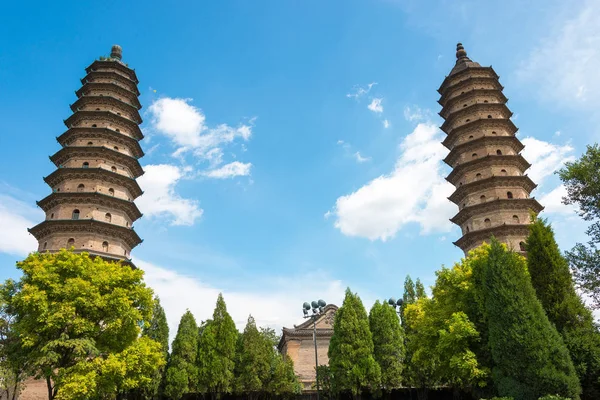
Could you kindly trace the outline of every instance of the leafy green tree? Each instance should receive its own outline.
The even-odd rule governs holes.
[[[23,348],[21,340],[13,325],[14,317],[7,313],[6,303],[0,296],[0,399],[13,400],[17,399],[22,388],[22,382],[27,376],[28,359],[26,350]]]
[[[199,383],[201,390],[210,393],[214,400],[219,394],[232,393],[234,386],[234,371],[235,365],[236,345],[238,334],[235,324],[228,312],[222,294],[219,294],[213,314],[213,318],[205,327],[199,339],[198,366]]]
[[[240,336],[238,344],[238,352],[236,356],[236,392],[243,393],[251,398],[255,398],[261,392],[266,390],[271,377],[271,369],[273,353],[273,348],[270,340],[264,335],[260,333],[252,316],[249,316],[244,332]]]
[[[558,173],[567,191],[567,196],[562,200],[566,204],[577,205],[579,214],[583,219],[593,223],[586,232],[589,237],[588,244],[577,243],[574,248],[566,253],[574,273],[575,278],[580,287],[590,295],[594,301],[596,307],[600,307],[600,179],[600,147],[597,143],[587,147],[586,152],[576,161],[567,163]]]
[[[411,304],[415,303],[417,299],[416,288],[414,283],[409,275],[407,275],[404,283],[403,302],[401,311],[403,315],[405,307]]]
[[[401,386],[405,359],[404,333],[395,309],[387,304],[376,301],[369,313],[369,325],[372,336],[374,346],[373,355],[380,367],[381,373],[381,385],[384,390],[390,390]]]
[[[98,257],[92,259],[87,253],[77,254],[65,250],[52,254],[33,253],[16,266],[24,273],[19,281],[8,280],[0,287],[1,297],[6,303],[6,312],[14,317],[14,329],[18,334],[35,375],[47,381],[49,399],[63,399],[74,398],[72,394],[60,388],[79,380],[79,386],[90,394],[97,394],[106,382],[101,381],[98,368],[90,370],[88,365],[97,366],[105,365],[118,356],[124,369],[152,361],[152,368],[140,368],[141,374],[130,373],[126,386],[114,381],[114,387],[132,388],[143,384],[148,377],[146,373],[153,373],[161,364],[162,357],[155,358],[153,346],[146,342],[146,352],[133,354],[139,346],[140,327],[150,319],[152,307],[152,291],[143,284],[143,272],[119,263],[107,262]]]
[[[566,344],[582,385],[582,399],[600,399],[600,334],[595,326],[592,314],[585,306],[575,289],[570,272],[568,261],[562,256],[555,240],[553,230],[546,220],[536,218],[529,227],[530,233],[526,241],[527,255],[527,264],[534,289],[549,319],[556,327]]]
[[[421,282],[420,279],[417,278],[416,282],[415,283],[415,291],[417,301],[419,299],[421,299],[427,297],[424,286]]]
[[[286,355],[283,355],[276,351],[273,351],[271,373],[270,381],[267,386],[267,390],[274,395],[283,398],[287,398],[301,393],[302,387],[295,373],[292,359]]]
[[[334,391],[338,393],[348,391],[355,397],[360,396],[364,390],[377,390],[381,380],[381,371],[373,355],[374,348],[372,336],[366,311],[358,295],[351,292],[348,287],[342,306],[337,311],[334,322],[334,332],[331,339],[328,353]]]
[[[581,388],[567,349],[561,337],[549,320],[537,298],[528,273],[525,258],[509,250],[492,237],[487,261],[482,271],[481,279],[489,333],[489,343],[494,363],[492,373],[500,396],[511,396],[520,400],[534,400],[543,395],[551,393],[579,399]]]
[[[164,360],[168,360],[169,342],[169,329],[165,312],[160,303],[160,299],[155,296],[152,317],[147,325],[142,329],[142,335],[151,339],[159,343],[163,356]],[[151,399],[159,399],[164,393],[166,365],[157,369],[151,382],[147,387],[135,390],[129,394],[129,397]]]
[[[172,344],[172,349],[166,371],[165,384],[165,395],[170,398],[175,400],[180,398],[187,393],[194,392],[197,388],[198,373],[196,364],[198,353],[198,327],[194,317],[188,309],[181,318],[175,338]]]

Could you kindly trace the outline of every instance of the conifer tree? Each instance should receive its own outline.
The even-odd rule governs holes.
[[[197,388],[197,368],[196,364],[198,349],[198,327],[194,317],[188,309],[181,318],[176,336],[172,344],[172,349],[166,373],[165,395],[171,399],[175,400],[180,398],[187,393],[194,392]]]
[[[270,380],[267,386],[268,391],[277,396],[284,397],[290,397],[293,395],[301,393],[302,389],[301,385],[295,373],[292,359],[286,355],[283,355],[276,351],[273,351],[273,354]]]
[[[245,394],[251,399],[257,397],[259,393],[266,390],[270,379],[271,366],[273,351],[270,340],[260,333],[252,316],[249,316],[244,332],[240,336],[238,343],[238,352],[236,356],[236,392]]]
[[[575,289],[569,268],[568,261],[562,256],[555,240],[552,228],[545,220],[536,218],[529,227],[530,233],[526,243],[527,253],[527,263],[532,282],[537,296],[545,310],[548,317],[563,337],[568,349],[582,385],[582,399],[600,399],[600,334],[595,326],[591,312],[587,309]]]
[[[165,312],[160,303],[160,299],[155,296],[153,311],[151,320],[149,321],[149,325],[144,327],[143,331],[143,335],[159,343],[165,360],[168,358],[169,344],[169,329]],[[164,391],[164,383],[166,368],[167,367],[163,366],[157,370],[155,375],[152,379],[152,382],[143,394],[145,398],[160,398]]]
[[[212,320],[205,326],[199,339],[198,366],[199,385],[202,391],[210,393],[212,398],[216,398],[220,394],[229,393],[233,392],[234,380],[235,356],[238,332],[236,328],[233,320],[227,311],[225,302],[221,293],[219,294],[213,314]]]
[[[421,282],[420,279],[417,278],[416,282],[415,283],[415,292],[417,301],[419,299],[425,298],[427,297],[424,286]]]
[[[510,396],[520,400],[536,400],[541,396],[548,394],[556,394],[578,400],[581,388],[567,349],[561,337],[547,317],[536,295],[527,271],[525,258],[509,250],[492,237],[487,261],[482,272],[482,276],[485,310],[487,314],[490,347],[494,364],[492,371],[494,381],[501,396]]]
[[[403,300],[402,309],[402,314],[407,305],[415,303],[417,298],[415,285],[410,276],[411,275],[407,275],[405,279],[404,286]]]
[[[351,292],[348,287],[342,306],[337,310],[334,322],[334,332],[330,342],[328,353],[334,391],[338,393],[348,391],[355,397],[360,396],[364,390],[377,390],[381,380],[381,370],[373,356],[374,347],[366,311],[358,295]]]
[[[374,347],[373,355],[381,370],[381,385],[384,390],[390,390],[401,386],[405,359],[404,334],[397,314],[394,308],[385,303],[381,303],[377,300],[369,312],[369,325],[372,335]]]

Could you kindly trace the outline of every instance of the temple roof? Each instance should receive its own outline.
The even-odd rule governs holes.
[[[316,328],[317,336],[322,337],[330,337],[333,333],[333,325],[335,314],[338,309],[337,305],[331,304],[325,306],[323,313],[316,317]],[[313,321],[312,316],[306,319],[301,325],[296,325],[292,328],[282,328],[282,335],[278,347],[281,349],[284,343],[291,338],[301,338],[312,337],[313,333]]]

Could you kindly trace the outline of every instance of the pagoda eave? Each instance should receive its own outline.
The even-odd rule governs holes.
[[[82,120],[98,120],[103,119],[118,123],[121,123],[130,127],[135,134],[136,139],[140,140],[144,137],[137,123],[112,111],[81,110],[74,113],[66,119],[65,118],[64,123],[68,128],[77,127],[73,124]]]
[[[125,146],[132,150],[133,157],[140,158],[144,156],[144,153],[138,141],[131,137],[122,133],[109,128],[87,127],[73,127],[75,128],[70,128],[58,137],[55,139],[63,146],[69,146],[75,140],[79,138],[101,138],[110,140]]]
[[[103,146],[68,146],[63,148],[49,158],[59,168],[72,158],[76,157],[101,158],[126,166],[130,171],[134,179],[144,174],[144,172],[137,159],[113,149]]]
[[[124,107],[129,110],[134,117],[136,123],[141,124],[143,121],[139,113],[138,109],[134,106],[130,104],[112,96],[105,96],[83,95],[70,105],[70,109],[74,112],[80,111],[81,108],[88,104],[100,104],[111,103],[119,107]]]
[[[69,219],[65,220],[46,220],[27,230],[39,241],[51,234],[56,233],[67,233],[71,234],[82,233],[91,233],[103,235],[103,236],[117,238],[123,241],[132,248],[142,243],[142,240],[134,229],[92,219],[82,219],[72,220]]]
[[[135,199],[143,194],[143,192],[136,181],[136,180],[120,174],[101,168],[59,168],[43,178],[46,183],[51,187],[52,187],[66,180],[73,179],[73,180],[90,179],[99,179],[105,182],[120,185],[127,189]]]
[[[465,233],[462,237],[453,243],[455,245],[464,251],[475,244],[478,244],[482,242],[488,242],[492,236],[507,236],[512,235],[526,237],[529,235],[529,224],[512,224],[502,223],[504,224]]]
[[[449,220],[455,224],[461,225],[468,220],[468,219],[486,212],[486,211],[509,210],[520,210],[527,209],[531,210],[537,214],[545,208],[534,198],[517,199],[496,198],[485,202],[468,206],[460,210],[455,216]]]
[[[119,61],[110,59],[111,60],[96,60],[85,69],[87,73],[93,72],[102,68],[115,68],[120,71],[125,73],[129,78],[137,84],[139,83],[139,81],[134,70],[130,68],[123,63]]]
[[[142,214],[137,206],[134,202],[98,192],[54,192],[37,202],[36,203],[39,207],[46,212],[60,204],[96,204],[121,210],[126,213],[129,218],[133,221],[141,218]]]
[[[117,93],[126,97],[134,103],[133,106],[137,108],[138,110],[142,108],[141,104],[136,93],[129,90],[121,86],[111,82],[86,82],[82,87],[75,91],[76,97],[81,97],[86,96],[85,94],[95,88],[100,90],[105,89],[105,90]]]
[[[454,167],[446,179],[448,181],[456,186],[458,182],[456,180],[460,174],[485,166],[491,166],[492,164],[501,165],[514,165],[522,172],[526,171],[531,165],[525,160],[521,154],[515,155],[488,155],[490,154],[464,162]]]
[[[441,100],[441,98],[437,100],[438,104],[442,105],[442,109],[439,114],[443,116],[445,114],[449,114],[444,111],[451,108],[455,103],[459,103],[464,101],[464,100],[481,94],[486,95],[498,96],[501,100],[501,103],[507,103],[508,99],[503,93],[503,92],[496,89],[482,88],[474,88],[464,92],[452,98],[447,100],[443,105]]]
[[[509,146],[516,154],[520,153],[524,148],[524,146],[515,136],[508,136],[488,135],[484,134],[484,135],[466,142],[459,144],[452,148],[450,152],[443,161],[449,166],[453,167],[456,161],[460,158],[461,152],[469,152],[482,146],[489,145]]]
[[[80,79],[82,85],[91,80],[106,78],[113,79],[118,82],[126,84],[127,89],[136,93],[139,97],[140,93],[137,87],[137,83],[130,78],[112,71],[90,71],[85,77]]]
[[[503,176],[492,175],[492,176],[471,182],[461,186],[447,198],[452,202],[459,205],[464,197],[468,195],[469,192],[492,188],[504,188],[517,186],[521,187],[529,193],[534,190],[537,186],[527,175],[509,176]]]
[[[448,117],[444,122],[440,128],[443,131],[448,134],[452,134],[452,129],[449,129],[454,123],[456,119],[464,118],[464,113],[467,116],[473,112],[500,112],[502,115],[501,119],[508,119],[513,115],[509,108],[505,104],[497,103],[476,103],[463,108],[458,111],[451,113]],[[493,118],[477,118],[480,119],[494,119]]]
[[[484,119],[477,119],[452,130],[451,134],[448,134],[442,143],[445,147],[451,150],[461,133],[465,133],[479,130],[484,128],[499,127],[508,128],[508,133],[514,135],[518,130],[518,129],[511,120],[507,119],[495,118],[490,119],[486,118]]]

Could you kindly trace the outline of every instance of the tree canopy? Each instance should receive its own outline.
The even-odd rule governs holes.
[[[24,273],[19,281],[8,280],[0,288],[1,297],[5,301],[7,313],[16,317],[12,326],[20,338],[22,347],[31,365],[31,370],[35,375],[47,379],[49,398],[66,399],[75,398],[84,392],[89,399],[98,396],[109,386],[118,392],[145,385],[164,360],[159,344],[151,340],[139,339],[140,329],[150,319],[153,305],[152,292],[143,282],[143,272],[122,264],[105,261],[98,257],[92,259],[87,253],[77,254],[63,250],[52,254],[33,253],[16,265]],[[120,368],[111,369],[119,363]]]
[[[198,370],[196,365],[198,353],[198,327],[194,317],[188,309],[181,318],[175,338],[172,344],[172,348],[166,372],[165,383],[165,395],[174,400],[179,399],[185,394],[193,392],[197,390]]]

